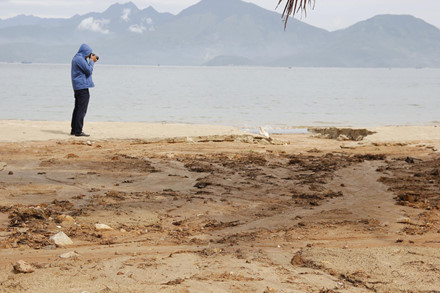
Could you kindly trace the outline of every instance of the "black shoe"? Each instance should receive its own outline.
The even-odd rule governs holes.
[[[75,136],[80,137],[87,137],[91,136],[83,132],[82,132],[78,134],[75,134]]]

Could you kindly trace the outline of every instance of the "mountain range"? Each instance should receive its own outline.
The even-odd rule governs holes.
[[[289,19],[286,31],[280,14],[240,0],[202,0],[176,15],[158,12],[151,6],[142,10],[131,2],[113,5],[101,13],[92,12],[84,15],[76,15],[68,19],[55,18],[49,19],[22,15],[0,21],[0,62],[69,63],[81,43],[88,43],[101,57],[100,62],[109,64],[170,65],[232,65],[326,67],[440,67],[440,30],[422,20],[409,15],[379,15],[357,23],[345,29],[330,32],[304,23],[295,19]]]

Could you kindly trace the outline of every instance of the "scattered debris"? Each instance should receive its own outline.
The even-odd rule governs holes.
[[[162,284],[163,285],[167,285],[169,286],[174,285],[178,285],[184,282],[185,280],[186,279],[178,278],[174,280],[172,280]]]
[[[139,141],[139,143],[147,144],[160,143],[186,143],[190,142],[193,143],[216,142],[237,142],[253,144],[264,144],[283,145],[287,143],[285,142],[276,140],[269,137],[264,136],[247,134],[241,135],[213,135],[207,136],[185,137],[178,137],[163,139],[162,138],[145,140]]]
[[[261,135],[269,139],[270,137],[269,133],[262,127],[260,125],[259,130],[260,135]]]

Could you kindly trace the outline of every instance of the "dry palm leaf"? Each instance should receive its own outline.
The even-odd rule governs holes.
[[[306,13],[307,3],[313,9],[315,2],[315,0],[287,0],[287,2],[282,15],[284,19],[285,23],[285,27],[286,27],[289,16],[291,15],[293,16],[301,11],[302,12]],[[277,7],[281,4],[284,0],[279,0]]]

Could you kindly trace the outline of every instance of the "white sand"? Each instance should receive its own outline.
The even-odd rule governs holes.
[[[243,134],[239,129],[227,126],[205,125],[179,124],[164,124],[109,122],[86,122],[84,130],[90,137],[81,138],[70,135],[70,121],[33,121],[11,120],[0,120],[0,142],[44,141],[49,140],[82,139],[98,140],[109,139],[146,139],[197,136],[220,135]]]
[[[78,138],[70,135],[70,121],[33,121],[11,120],[0,120],[0,142],[12,142],[35,141],[76,139],[96,140],[115,139],[143,139],[141,140],[160,138],[187,137],[217,135],[245,134],[237,128],[228,126],[188,124],[173,124],[122,122],[86,122],[84,131],[92,136],[88,138]],[[363,142],[370,143],[383,143],[387,142],[396,143],[400,143],[440,141],[440,126],[387,126],[385,127],[372,127],[367,129],[378,133],[366,137]]]
[[[364,139],[365,142],[374,142],[378,143],[387,142],[393,142],[395,143],[400,142],[404,143],[422,141],[436,141],[440,140],[440,126],[388,126],[384,127],[376,127],[368,128],[368,129],[377,133],[366,137]]]

